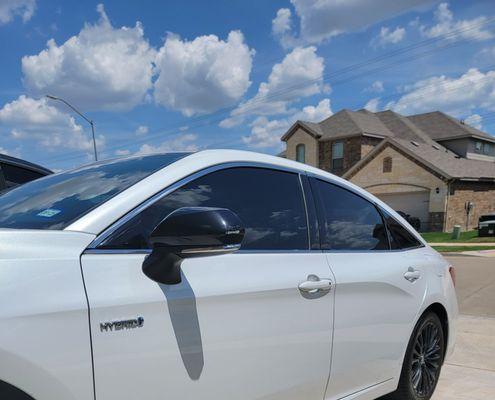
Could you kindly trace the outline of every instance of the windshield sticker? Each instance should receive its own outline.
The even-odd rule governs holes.
[[[37,216],[43,217],[50,218],[60,213],[61,211],[62,210],[52,209],[45,209],[37,214]]]

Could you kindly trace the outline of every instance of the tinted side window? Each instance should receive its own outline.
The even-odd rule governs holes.
[[[382,218],[375,206],[366,200],[355,194],[341,187],[319,180],[312,181],[317,185],[320,197],[324,227],[322,246],[325,249],[340,250],[387,250],[389,247],[387,235]]]
[[[152,205],[119,228],[111,237],[101,244],[99,248],[128,249],[145,249],[151,247],[148,241],[150,233],[167,215],[178,208],[194,206],[227,208],[236,213],[244,223],[246,232],[241,249],[272,250],[287,250],[296,249],[305,250],[309,248],[307,223],[303,197],[298,175],[290,173],[258,168],[232,168],[214,172],[185,185]]]
[[[24,168],[16,166],[10,164],[2,163],[1,167],[4,174],[5,179],[8,187],[14,186],[28,182],[42,177],[43,175],[37,172]]]
[[[385,216],[387,227],[389,231],[391,239],[391,248],[395,250],[400,249],[405,249],[419,247],[421,246],[421,243],[416,239],[412,233],[411,233],[390,215],[384,211],[382,211]]]

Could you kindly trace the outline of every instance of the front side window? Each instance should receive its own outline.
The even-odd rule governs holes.
[[[387,250],[389,246],[386,230],[381,215],[373,204],[361,197],[339,186],[320,180],[314,180],[318,189],[320,202],[322,208],[324,228],[322,246],[324,249],[335,250]]]
[[[303,144],[298,144],[296,147],[296,161],[303,163],[305,163],[305,145]]]
[[[239,216],[244,225],[246,231],[242,246],[242,250],[305,250],[309,249],[307,221],[300,182],[297,174],[260,168],[240,167],[216,171],[190,182],[159,200],[122,225],[119,229],[101,244],[98,248],[111,249],[150,249],[149,237],[154,228],[168,215],[175,210],[182,207],[213,207],[228,208]]]
[[[475,144],[475,151],[479,153],[481,153],[482,152],[483,144],[482,142],[478,141]]]
[[[343,167],[343,162],[344,158],[343,151],[343,143],[341,142],[334,142],[332,145],[332,170],[341,170]]]
[[[44,177],[24,184],[9,191],[0,196],[0,228],[27,229],[43,229],[62,230],[74,221],[149,175],[187,155],[187,153],[169,153],[100,162],[69,171]]]

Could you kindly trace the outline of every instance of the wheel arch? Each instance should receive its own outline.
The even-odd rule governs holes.
[[[444,334],[445,347],[444,350],[444,358],[445,358],[448,346],[449,336],[449,320],[447,311],[445,307],[441,303],[435,302],[428,306],[423,312],[418,320],[419,321],[425,315],[430,312],[432,312],[438,316],[442,325],[442,330]]]
[[[35,399],[23,391],[16,387],[4,381],[0,380],[0,398],[2,399],[17,400],[35,400]]]

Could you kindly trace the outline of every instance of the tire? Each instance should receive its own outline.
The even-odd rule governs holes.
[[[441,322],[438,316],[434,312],[429,312],[421,317],[415,328],[407,348],[399,382],[398,389],[394,392],[384,397],[383,400],[429,400],[432,396],[437,385],[444,359],[445,349],[445,341],[444,334]]]

